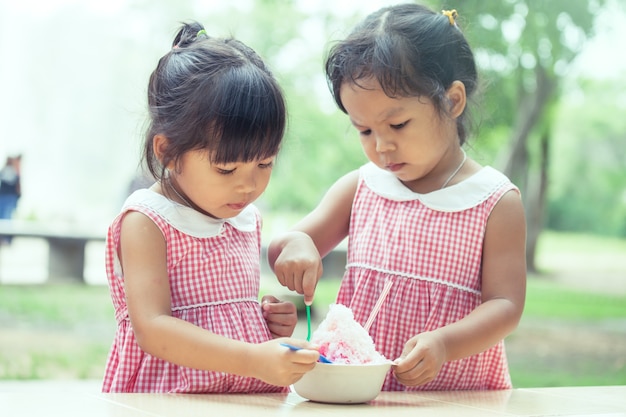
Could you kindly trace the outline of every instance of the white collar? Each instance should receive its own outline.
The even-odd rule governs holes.
[[[408,188],[394,175],[390,172],[382,169],[370,162],[360,168],[360,175],[371,190],[382,197],[395,201],[407,201],[418,200],[430,208],[435,210],[449,212],[466,210],[483,202],[500,187],[509,181],[507,177],[492,167],[486,166],[470,177],[458,183],[443,189],[424,194],[414,192]]]
[[[200,238],[213,237],[219,235],[225,222],[228,223],[237,229],[244,232],[252,232],[256,230],[258,209],[250,203],[241,213],[234,217],[225,219],[216,219],[201,213],[189,207],[180,204],[171,200],[160,194],[148,189],[141,189],[136,191],[128,197],[121,211],[125,211],[129,208],[139,206],[147,208],[155,212],[173,227],[182,232],[191,236]]]

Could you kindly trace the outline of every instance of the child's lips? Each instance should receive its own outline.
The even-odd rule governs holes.
[[[390,172],[395,172],[401,169],[404,165],[403,163],[391,163],[386,165],[387,170],[392,171]]]
[[[241,203],[234,203],[228,204],[228,207],[234,210],[241,210],[247,206],[247,203],[245,202]]]

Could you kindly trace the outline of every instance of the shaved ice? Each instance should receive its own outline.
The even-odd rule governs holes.
[[[376,351],[373,340],[369,334],[355,319],[351,309],[341,304],[332,304],[326,317],[320,324],[316,331],[312,335],[311,342],[319,346],[319,352],[334,363],[341,364],[376,364],[389,362],[385,357]]]

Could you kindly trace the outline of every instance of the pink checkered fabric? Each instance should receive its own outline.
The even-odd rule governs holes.
[[[257,224],[256,230],[248,233],[240,230],[225,222],[220,233],[213,237],[193,237],[176,229],[154,210],[142,204],[129,207],[125,209],[139,211],[150,217],[160,228],[167,241],[167,266],[170,278],[172,315],[222,336],[252,343],[261,343],[272,338],[262,313],[258,300],[260,277],[260,217],[256,210]],[[119,244],[122,213],[113,222],[108,232],[106,252],[106,269],[118,326],[114,341],[108,357],[103,384],[103,392],[222,393],[285,392],[286,388],[269,385],[259,380],[223,373],[203,371],[182,367],[152,356],[141,350],[137,343],[128,315],[124,291],[124,278],[121,273],[116,253]]]
[[[370,330],[378,351],[391,360],[401,355],[404,344],[412,337],[422,332],[436,329],[463,318],[481,303],[481,253],[486,224],[490,213],[503,194],[517,188],[498,172],[499,176],[488,195],[481,196],[473,206],[459,210],[432,209],[419,198],[396,200],[384,197],[370,189],[362,174],[353,205],[350,227],[347,268],[336,301],[351,308],[357,321],[364,325],[387,280],[394,282]],[[418,387],[407,387],[397,382],[390,372],[387,376],[382,389],[387,391],[416,390],[475,390],[511,388],[511,384],[503,341],[483,353],[445,364],[434,381]],[[441,190],[436,193],[459,193],[463,188],[456,186]]]

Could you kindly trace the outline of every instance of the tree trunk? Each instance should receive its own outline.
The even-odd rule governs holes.
[[[511,140],[511,149],[506,161],[503,171],[521,190],[527,215],[527,234],[526,255],[528,271],[536,272],[535,257],[535,251],[539,235],[543,225],[543,212],[545,208],[545,190],[547,182],[547,160],[540,160],[539,180],[531,181],[529,166],[528,137],[537,124],[552,125],[549,121],[542,122],[542,119],[551,117],[546,111],[551,97],[557,86],[559,80],[555,77],[550,77],[544,68],[538,65],[535,72],[536,78],[536,89],[522,98],[516,117],[516,121]],[[547,130],[540,140],[549,142],[550,135]],[[546,159],[549,143],[542,144],[541,158],[544,158],[543,151],[545,145]],[[537,182],[537,187],[530,187],[528,182]]]
[[[528,272],[537,272],[536,263],[536,247],[540,233],[543,228],[548,179],[548,174],[550,138],[550,126],[541,134],[540,143],[540,154],[539,152],[540,164],[539,175],[530,176],[526,203],[527,219],[527,237],[526,260]]]

